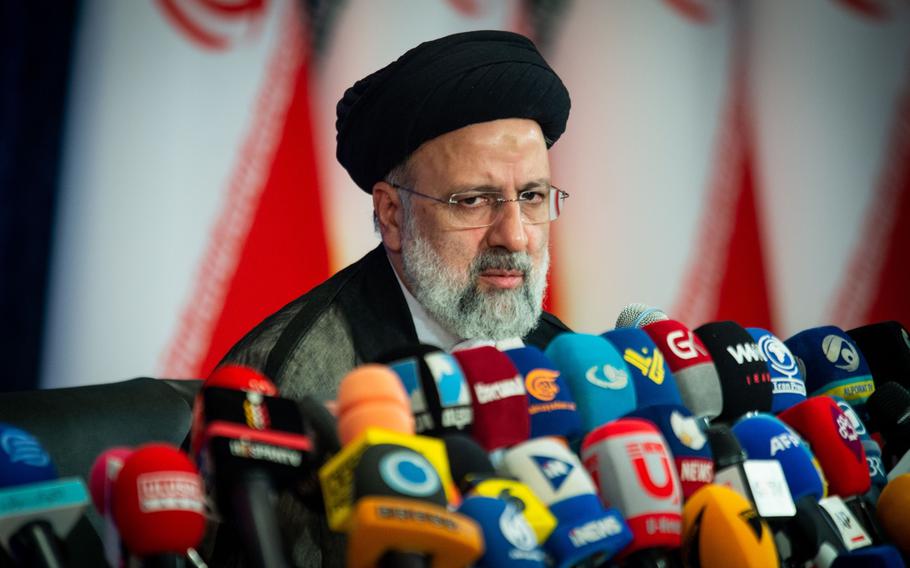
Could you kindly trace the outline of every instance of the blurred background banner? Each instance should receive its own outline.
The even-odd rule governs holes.
[[[0,301],[11,328],[3,332],[3,357],[16,376],[0,383],[2,389],[104,382],[136,376],[203,377],[233,343],[261,319],[375,246],[370,202],[334,160],[335,104],[349,85],[425,40],[468,29],[507,29],[531,36],[569,87],[573,105],[567,132],[551,152],[554,183],[572,195],[554,229],[550,308],[576,330],[599,333],[611,327],[621,307],[633,301],[660,306],[691,327],[719,318],[771,329],[781,337],[828,322],[845,328],[887,318],[910,323],[910,229],[903,222],[910,217],[910,3],[901,0],[236,0],[83,0],[52,22],[58,47],[39,44],[27,30],[51,30],[40,10],[23,1],[6,6],[0,175]]]

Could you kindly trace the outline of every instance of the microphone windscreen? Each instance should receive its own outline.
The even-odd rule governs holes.
[[[213,370],[203,384],[202,388],[215,387],[247,391],[258,392],[268,396],[278,396],[279,392],[275,384],[263,374],[253,368],[242,365],[232,364],[226,364],[218,367]]]
[[[345,445],[362,434],[368,427],[378,427],[405,434],[415,434],[414,421],[408,396],[398,376],[386,366],[377,364],[367,364],[353,369],[344,377],[339,385],[337,399],[338,431],[341,444]]]
[[[354,471],[354,499],[357,500],[365,496],[405,497],[444,506],[448,503],[440,475],[423,455],[407,447],[393,444],[378,444],[365,449]]]
[[[154,443],[139,447],[126,459],[115,483],[113,495],[113,516],[122,540],[129,551],[140,557],[172,553],[182,555],[189,548],[199,546],[205,531],[204,499],[202,482],[196,468],[186,455],[169,445]]]
[[[871,437],[863,421],[848,402],[841,397],[833,396],[832,398],[838,406],[850,420],[853,427],[859,437],[865,452],[868,470],[872,483],[880,488],[884,486],[887,482],[887,477],[882,460],[882,454],[880,446]]]
[[[484,552],[480,559],[475,562],[474,566],[480,568],[496,568],[505,566],[512,567],[547,567],[546,556],[540,548],[536,535],[520,511],[512,504],[501,499],[479,496],[472,496],[465,499],[459,507],[458,512],[474,520],[482,530],[484,541]]]
[[[495,347],[484,346],[455,352],[454,355],[461,367],[471,389],[474,421],[471,434],[487,451],[493,451],[513,445],[528,439],[530,432],[530,421],[527,396],[522,378],[512,361]]]
[[[635,303],[627,305],[623,308],[617,318],[615,326],[617,329],[624,328],[641,328],[653,322],[667,320],[668,316],[661,310],[643,303]]]
[[[636,418],[621,418],[597,428],[585,437],[580,451],[584,465],[594,479],[604,503],[619,510],[632,530],[633,540],[625,554],[651,548],[676,548],[680,546],[682,494],[680,482],[665,440],[653,422]]]
[[[646,332],[639,328],[615,329],[602,334],[621,354],[631,375],[636,395],[636,403],[638,408],[654,405],[683,405],[682,399],[674,377],[661,351]]]
[[[772,412],[777,413],[806,399],[806,388],[801,371],[795,357],[781,340],[767,330],[752,327],[747,329],[766,359],[772,382]]]
[[[387,365],[398,374],[410,398],[411,409],[415,419],[415,429],[418,434],[438,437],[446,433],[462,431],[469,432],[473,419],[470,394],[468,385],[460,367],[453,356],[431,345],[417,344],[386,353],[378,360]]]
[[[905,564],[898,550],[894,547],[890,545],[880,545],[878,546],[869,546],[850,551],[840,555],[832,563],[831,568],[904,568]]]
[[[676,379],[676,383],[685,406],[697,416],[714,418],[722,412],[723,402],[720,378],[711,356],[702,342],[688,327],[675,320],[666,320],[652,323],[643,328],[662,352]]]
[[[733,433],[732,429],[727,425],[718,423],[710,425],[706,430],[706,434],[708,438],[714,458],[715,466],[715,471],[719,471],[728,467],[741,464],[746,460],[748,456],[737,438]]]
[[[441,437],[444,443],[453,480],[463,492],[465,479],[470,475],[482,476],[495,474],[495,470],[486,451],[475,441],[471,438],[462,434],[451,434]]]
[[[910,554],[910,525],[907,521],[907,511],[910,511],[910,474],[903,474],[892,479],[884,488],[878,500],[876,507],[876,515],[882,527],[897,547],[906,554]]]
[[[707,437],[689,411],[683,405],[669,405],[651,406],[637,409],[626,416],[640,418],[652,422],[658,429],[666,442],[677,471],[685,500],[704,484],[712,483],[714,479],[714,460]]]
[[[636,395],[630,376],[630,372],[618,351],[605,339],[596,335],[565,333],[556,337],[548,346],[545,353],[556,365],[565,379],[576,402],[584,430],[588,431],[617,418],[636,408]]]
[[[569,388],[557,367],[541,350],[533,346],[521,347],[504,351],[523,377],[528,398],[530,419],[530,437],[561,436],[571,440],[582,434],[581,419]]]
[[[44,481],[50,481],[58,479],[58,473],[56,467],[51,458],[39,441],[35,437],[21,429],[5,423],[0,423],[0,488],[12,487]]]
[[[764,356],[749,333],[737,323],[730,321],[706,323],[693,331],[699,337],[712,357],[720,379],[723,401],[723,409],[717,418],[722,421],[731,422],[750,411],[767,412],[771,409],[772,386],[768,369]]]
[[[109,491],[121,469],[125,460],[132,452],[132,448],[122,447],[115,447],[104,451],[94,461],[89,474],[89,489],[93,504],[96,510],[103,515],[107,514],[110,506],[109,499]]]
[[[887,382],[893,381],[900,384],[906,388],[910,388],[910,334],[902,324],[896,321],[886,321],[855,328],[847,331],[848,335],[855,341],[860,351],[864,356],[877,387]]]
[[[780,420],[770,415],[761,414],[742,418],[733,427],[733,431],[750,458],[757,460],[773,459],[781,464],[792,497],[795,502],[806,495],[811,495],[817,500],[826,496],[826,481],[814,456],[805,441]]]
[[[866,417],[865,402],[875,389],[870,370],[863,356],[852,339],[841,329],[835,326],[824,326],[804,330],[786,340],[786,345],[801,364],[807,391],[810,396],[840,396],[849,402],[860,415]]]
[[[699,566],[705,568],[736,566],[749,567],[775,567],[780,565],[773,536],[767,524],[759,516],[748,500],[730,488],[712,484],[701,488],[687,501],[683,510],[683,561],[686,566]]]
[[[899,457],[910,450],[910,392],[900,384],[896,382],[889,382],[878,387],[868,400],[867,407],[870,418],[874,423],[877,430],[885,440],[885,450],[891,454]]]
[[[832,398],[825,396],[813,396],[779,414],[779,418],[795,430],[810,444],[828,482],[830,494],[846,497],[865,493],[870,487],[870,479],[863,445],[850,420],[838,406]]]

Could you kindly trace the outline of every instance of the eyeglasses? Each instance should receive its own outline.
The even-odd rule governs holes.
[[[526,224],[542,224],[556,220],[560,215],[563,201],[569,197],[568,193],[552,185],[520,192],[516,199],[505,199],[499,192],[481,191],[471,191],[451,194],[448,198],[444,199],[421,193],[409,188],[390,183],[392,187],[402,191],[436,201],[445,205],[446,214],[450,225],[455,228],[481,228],[493,225],[501,218],[505,203],[515,202],[519,204],[522,222]]]

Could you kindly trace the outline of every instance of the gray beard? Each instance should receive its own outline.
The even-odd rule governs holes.
[[[427,239],[412,229],[402,246],[403,271],[412,287],[414,296],[438,323],[461,339],[485,339],[498,340],[525,336],[534,329],[542,312],[542,303],[547,285],[546,276],[549,266],[549,251],[544,248],[540,267],[535,268],[529,254],[525,252],[509,252],[501,248],[484,250],[472,262],[466,275],[445,264]],[[479,275],[484,271],[493,268],[524,271],[524,280],[518,288],[481,291],[477,285]]]

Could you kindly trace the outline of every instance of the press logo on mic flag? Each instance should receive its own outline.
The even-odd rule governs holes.
[[[844,338],[834,334],[825,336],[822,342],[821,347],[826,358],[836,367],[848,372],[853,372],[858,369],[860,360],[858,352],[855,347]]]
[[[670,416],[670,424],[674,434],[685,446],[695,450],[700,450],[706,444],[707,438],[701,430],[695,420],[690,416],[685,416],[677,411],[673,411]]]
[[[740,343],[738,344],[726,347],[726,350],[735,361],[737,364],[741,365],[747,362],[750,363],[760,361],[767,361],[764,355],[755,343]]]
[[[390,367],[399,377],[410,399],[412,412],[415,416],[419,414],[427,411],[427,407],[425,397],[418,378],[418,363],[414,357],[390,363]]]
[[[757,344],[767,361],[770,368],[780,374],[781,378],[772,378],[773,394],[792,393],[806,397],[806,389],[796,359],[781,341],[775,336],[769,334],[761,337]]]
[[[268,410],[263,402],[263,394],[256,392],[248,392],[243,403],[243,411],[247,426],[256,430],[264,430],[270,428],[270,420]]]
[[[426,354],[424,359],[435,381],[441,406],[445,408],[456,406],[470,405],[471,401],[466,381],[453,357],[447,353],[439,351]]]
[[[520,376],[516,376],[512,378],[492,383],[474,383],[475,398],[479,404],[485,404],[496,401],[515,396],[522,396],[526,394],[523,383]]]
[[[391,452],[380,459],[379,470],[381,478],[389,487],[402,494],[418,497],[425,497],[438,493],[441,487],[441,482],[437,473],[430,463],[418,453],[413,451],[400,450]]]
[[[554,492],[558,492],[562,485],[572,472],[574,466],[572,463],[552,457],[531,455],[530,456],[549,483]]]
[[[601,366],[595,366],[588,369],[585,375],[586,380],[590,383],[595,386],[612,390],[617,390],[624,389],[628,384],[628,373],[609,364]]]
[[[682,360],[687,360],[709,357],[706,350],[697,339],[691,330],[686,330],[678,329],[667,334],[665,343],[668,349],[677,357]]]
[[[139,509],[142,513],[148,512],[182,510],[202,513],[204,510],[204,499],[200,476],[187,472],[171,471],[142,474],[136,477]]]
[[[507,502],[499,519],[499,527],[503,535],[510,544],[520,551],[533,551],[538,549],[538,540],[533,530],[520,511],[511,503],[511,502]],[[534,560],[541,560],[536,555]]]
[[[673,497],[673,503],[679,503],[680,499],[675,487],[672,471],[672,466],[665,445],[658,442],[642,441],[635,441],[626,444],[625,449],[642,488],[652,496],[658,499],[668,499]],[[652,470],[656,464],[656,471]],[[649,533],[655,532],[649,529]]]
[[[664,359],[660,351],[655,349],[652,356],[648,357],[648,349],[644,348],[639,352],[630,348],[626,348],[623,354],[624,360],[631,365],[641,371],[642,375],[648,378],[658,385],[662,384],[665,378],[664,363]]]
[[[551,369],[534,369],[526,374],[525,381],[525,386],[528,392],[535,398],[542,401],[547,402],[553,401],[559,392],[559,388],[556,380],[559,376],[559,372]],[[573,410],[575,405],[571,404]]]
[[[31,435],[17,428],[6,427],[0,435],[0,447],[7,456],[8,463],[20,463],[31,467],[44,468],[51,465],[51,460],[38,441]]]
[[[785,343],[790,350],[802,363],[807,390],[812,396],[819,395],[839,396],[847,400],[861,416],[866,417],[865,402],[875,390],[872,374],[863,355],[846,332],[835,326],[823,326],[802,331],[789,338]]]

